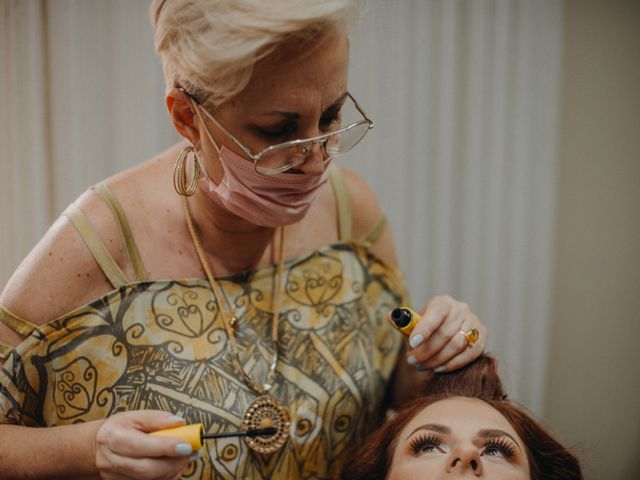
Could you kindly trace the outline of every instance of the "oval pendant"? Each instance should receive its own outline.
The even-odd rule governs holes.
[[[282,448],[289,438],[290,420],[289,412],[283,403],[271,396],[266,395],[260,397],[251,403],[245,413],[243,423],[243,430],[274,427],[278,430],[275,434],[268,436],[245,437],[244,441],[252,450],[262,454],[268,454],[273,453]]]

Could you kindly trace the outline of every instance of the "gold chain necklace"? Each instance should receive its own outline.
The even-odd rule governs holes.
[[[284,257],[284,227],[279,228],[279,248],[276,278],[276,286],[273,292],[271,342],[274,353],[265,381],[262,385],[257,384],[245,371],[240,361],[239,352],[235,336],[235,330],[238,320],[236,316],[229,318],[229,314],[224,307],[223,302],[232,310],[221,289],[208,262],[197,234],[194,227],[187,197],[183,197],[183,203],[186,222],[197,255],[214,295],[232,350],[232,362],[240,374],[245,384],[259,397],[249,406],[244,415],[243,426],[244,430],[259,428],[276,427],[277,432],[269,436],[243,437],[250,448],[260,453],[273,453],[282,447],[286,442],[289,435],[290,419],[288,411],[285,405],[274,397],[267,395],[273,386],[275,371],[279,358],[278,345],[278,329],[280,314],[280,295]]]

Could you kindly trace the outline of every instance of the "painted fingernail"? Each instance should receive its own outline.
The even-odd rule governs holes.
[[[444,366],[440,366],[436,368],[435,367],[434,372],[438,373],[441,373],[445,371],[446,369],[446,367]]]
[[[423,364],[420,364],[416,366],[416,370],[420,372],[426,372],[430,371],[430,368]]]
[[[190,444],[186,443],[180,443],[176,445],[175,450],[176,454],[180,456],[187,456],[192,454],[193,450],[192,446]]]
[[[407,363],[410,365],[414,365],[418,362],[417,361],[416,357],[412,355],[408,355],[407,359]]]
[[[194,453],[189,457],[189,461],[191,462],[200,459],[203,455],[203,450],[198,450],[198,451]]]
[[[411,337],[409,341],[410,346],[415,349],[416,348],[423,342],[424,338],[421,334],[416,334]]]
[[[169,421],[178,423],[181,422],[185,422],[184,418],[180,416],[176,415],[173,415],[169,417]]]

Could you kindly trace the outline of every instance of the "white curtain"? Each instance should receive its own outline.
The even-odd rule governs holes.
[[[489,348],[498,358],[510,392],[535,412],[542,413],[547,366],[546,360],[552,281],[555,190],[561,61],[563,2],[556,0],[374,0],[352,35],[350,89],[377,124],[368,138],[345,160],[376,188],[395,234],[400,259],[416,308],[434,294],[448,293],[469,303],[490,328]],[[110,0],[1,0],[0,75],[1,84],[0,145],[0,286],[54,219],[88,185],[152,156],[178,139],[165,114],[162,77],[158,59],[154,55],[146,1]]]

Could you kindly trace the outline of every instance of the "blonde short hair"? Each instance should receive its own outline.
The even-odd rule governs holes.
[[[359,0],[153,0],[150,9],[150,17],[155,30],[155,50],[161,57],[167,88],[182,86],[200,102],[214,108],[244,89],[249,82],[256,62],[277,50],[278,46],[293,38],[308,42],[337,25],[345,26],[356,16]]]

